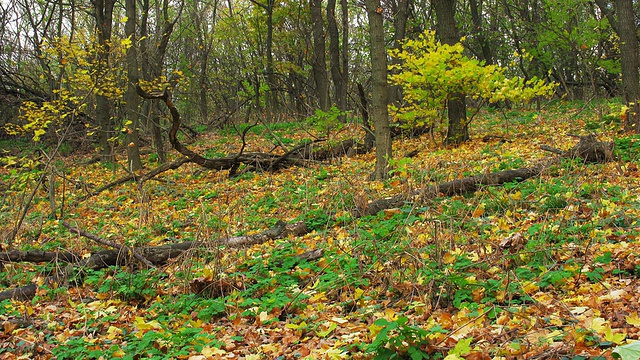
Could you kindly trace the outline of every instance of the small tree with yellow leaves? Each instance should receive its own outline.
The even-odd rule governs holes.
[[[486,65],[463,54],[464,46],[460,43],[453,45],[442,44],[436,40],[434,31],[427,31],[414,40],[408,40],[403,43],[402,50],[394,49],[389,52],[392,57],[400,60],[399,64],[390,66],[390,82],[403,88],[404,102],[399,105],[390,105],[390,113],[407,127],[432,126],[442,119],[448,97],[452,94],[464,94],[473,99],[494,103],[505,101],[517,103],[528,102],[537,97],[553,95],[555,85],[536,78],[525,80],[519,77],[506,77],[506,68],[495,65]]]

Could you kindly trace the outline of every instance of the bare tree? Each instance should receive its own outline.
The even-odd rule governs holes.
[[[322,15],[321,0],[310,0],[309,2],[312,25],[313,39],[313,49],[312,72],[316,87],[316,93],[318,100],[320,109],[326,111],[329,107],[329,83],[326,68],[326,50],[324,28],[324,21]]]
[[[388,177],[388,164],[392,154],[392,146],[389,119],[388,118],[388,107],[387,58],[385,43],[383,18],[380,0],[366,0],[365,3],[369,25],[372,86],[371,115],[375,128],[376,152],[376,161],[375,170],[373,176],[376,180],[382,180]]]
[[[125,0],[125,8],[127,19],[125,25],[125,35],[132,42],[126,53],[127,69],[128,78],[127,83],[127,89],[125,94],[126,106],[126,113],[128,124],[126,128],[126,139],[127,147],[128,167],[130,171],[135,171],[142,168],[139,149],[139,98],[136,92],[135,85],[138,81],[137,41],[136,32],[136,21],[137,17],[136,8],[136,0]]]
[[[468,123],[466,115],[466,105],[465,94],[461,93],[453,93],[448,96],[447,104],[448,118],[448,129],[445,144],[457,145],[469,139],[468,127]],[[437,18],[437,35],[442,43],[446,44],[453,45],[459,42],[460,38],[455,19],[455,12],[456,0],[440,0],[433,2]]]

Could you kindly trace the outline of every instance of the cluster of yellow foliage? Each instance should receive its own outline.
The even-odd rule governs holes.
[[[131,45],[131,41],[127,39],[112,42],[109,46],[112,64],[100,64],[96,55],[99,51],[104,51],[95,42],[88,39],[84,40],[80,37],[73,41],[66,37],[62,37],[53,42],[45,42],[41,48],[41,55],[50,66],[51,72],[47,75],[41,74],[39,78],[44,83],[55,82],[55,88],[50,89],[50,99],[39,103],[27,101],[21,105],[20,123],[9,123],[5,125],[5,131],[12,135],[33,134],[33,141],[38,142],[49,126],[61,124],[65,118],[85,111],[92,95],[101,95],[113,100],[122,99],[123,92],[126,87],[126,74],[122,71],[122,67],[113,64],[123,63],[126,49]]]
[[[450,94],[462,93],[474,99],[482,99],[494,104],[501,101],[526,102],[538,96],[548,96],[554,92],[555,85],[534,77],[528,80],[518,77],[508,78],[505,73],[506,68],[495,65],[486,65],[482,62],[464,55],[464,46],[460,43],[453,45],[442,44],[436,40],[434,31],[427,31],[414,40],[404,41],[402,50],[394,49],[390,51],[390,56],[399,60],[400,64],[390,65],[390,82],[403,88],[404,103],[399,106],[391,105],[390,110],[393,115],[411,125],[418,126],[428,124],[439,118]]]

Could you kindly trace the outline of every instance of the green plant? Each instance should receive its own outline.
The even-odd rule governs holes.
[[[344,127],[345,125],[342,119],[347,113],[343,111],[340,111],[337,107],[333,106],[327,111],[317,109],[314,115],[307,118],[307,124],[314,127],[318,131],[325,134],[323,135],[327,138],[330,138],[331,132],[334,131],[338,131]]]
[[[380,329],[373,342],[366,347],[366,351],[375,354],[374,359],[378,360],[389,359],[401,359],[407,356],[414,360],[423,359],[434,359],[438,358],[427,353],[424,349],[429,342],[429,336],[434,334],[447,332],[439,325],[426,329],[408,324],[408,318],[399,315],[396,319],[391,321],[383,318],[377,319],[373,324]]]
[[[85,280],[87,284],[98,285],[98,291],[104,293],[113,293],[122,300],[128,301],[132,300],[143,301],[151,299],[157,294],[156,289],[160,276],[157,271],[152,269],[148,270],[141,270],[135,273],[131,273],[114,268],[110,270],[115,272],[104,280],[104,271],[93,272],[89,271]]]

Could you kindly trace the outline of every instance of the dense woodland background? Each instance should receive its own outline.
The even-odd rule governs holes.
[[[627,0],[322,1],[1,0],[0,17],[0,358],[101,358],[270,359],[275,358],[548,359],[640,359],[638,220],[639,215],[640,85],[638,47],[640,3]]]
[[[524,1],[463,1],[419,2],[411,0],[367,3],[343,1],[278,2],[270,1],[225,2],[117,1],[109,0],[88,2],[32,1],[3,1],[1,10],[2,44],[0,78],[3,100],[2,123],[30,123],[36,120],[18,119],[20,104],[30,100],[39,107],[48,102],[59,109],[58,118],[47,119],[49,141],[53,141],[67,125],[78,148],[98,148],[106,161],[118,146],[127,143],[131,166],[135,170],[141,166],[137,152],[141,142],[152,145],[161,162],[165,160],[167,149],[167,111],[160,103],[140,100],[134,93],[137,82],[155,82],[158,88],[169,88],[186,130],[220,128],[237,123],[295,121],[335,107],[338,111],[361,117],[363,100],[367,100],[375,121],[382,116],[376,106],[384,101],[401,104],[403,95],[398,86],[391,87],[388,96],[369,99],[376,82],[376,65],[386,70],[386,56],[375,55],[377,49],[400,49],[405,39],[415,39],[427,29],[437,30],[441,43],[454,44],[464,37],[465,52],[472,58],[505,67],[510,75],[527,79],[538,78],[558,84],[556,96],[574,100],[621,96],[631,103],[638,98],[636,12],[632,1]],[[44,127],[33,124],[27,131]]]

